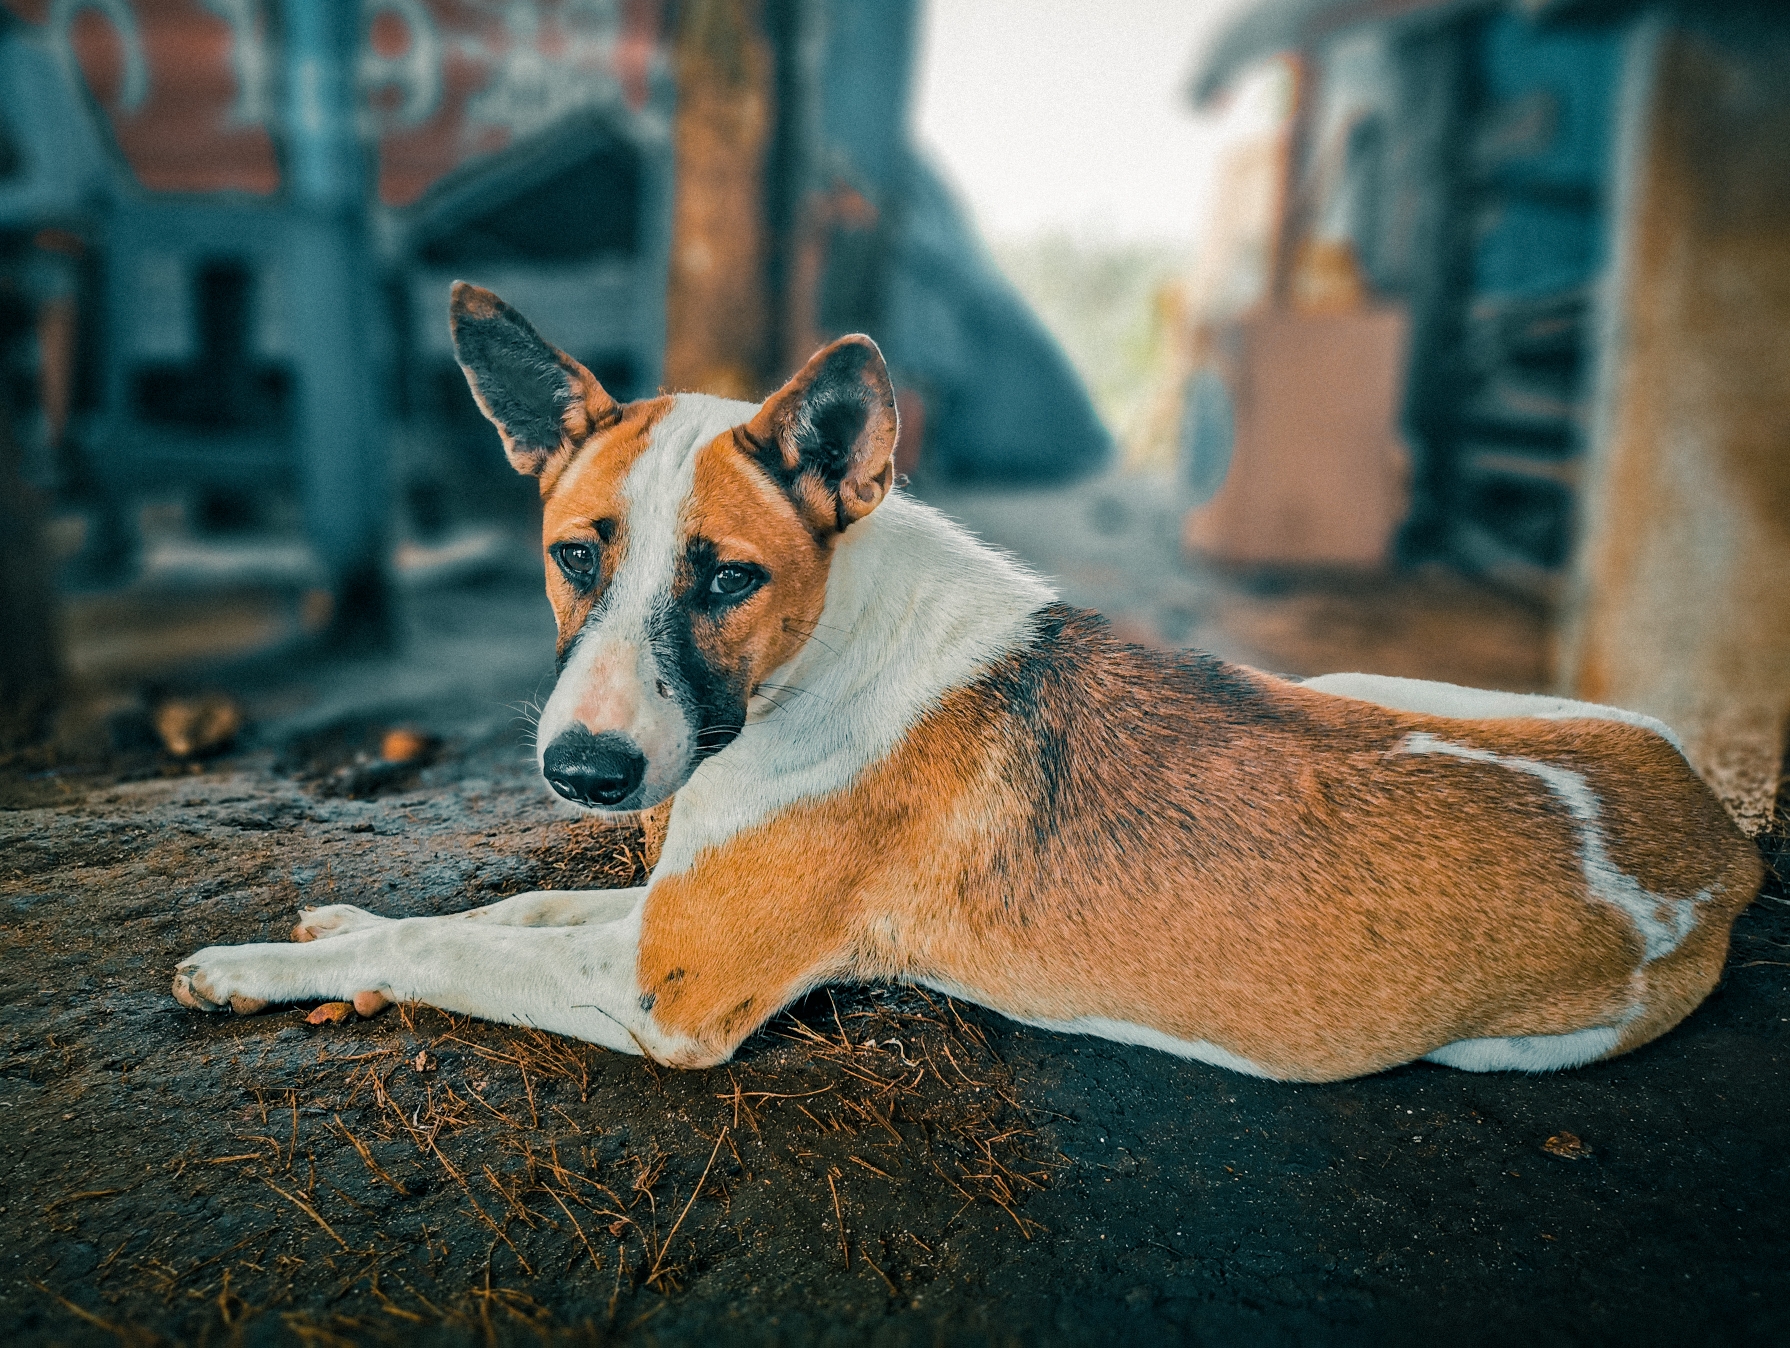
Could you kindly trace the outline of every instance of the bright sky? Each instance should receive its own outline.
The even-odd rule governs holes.
[[[1185,91],[1197,54],[1221,24],[1250,0],[925,0],[915,119],[920,140],[972,208],[986,237],[1019,237],[1058,227],[1113,240],[1187,241],[1200,211],[1214,131],[1194,115]]]

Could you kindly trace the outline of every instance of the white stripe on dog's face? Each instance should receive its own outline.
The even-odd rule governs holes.
[[[645,758],[645,772],[636,789],[620,800],[597,802],[616,810],[648,809],[678,789],[694,766],[699,731],[664,630],[674,602],[673,589],[685,545],[681,529],[700,451],[752,415],[755,406],[701,395],[679,395],[643,428],[645,441],[593,444],[554,486],[546,517],[548,542],[578,540],[603,552],[605,582],[589,608],[554,603],[562,628],[560,677],[539,721],[537,744],[543,773],[554,781],[548,754],[565,733],[581,728],[593,737],[621,736]],[[602,540],[597,525],[612,520],[613,538]],[[616,493],[615,471],[632,451]],[[568,617],[583,624],[568,633]]]

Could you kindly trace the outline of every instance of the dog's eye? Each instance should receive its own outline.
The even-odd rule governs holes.
[[[760,583],[760,574],[756,569],[737,564],[730,564],[720,567],[711,582],[710,590],[713,594],[728,597],[739,597]]]
[[[559,545],[553,550],[555,560],[567,578],[577,584],[587,583],[595,573],[597,562],[595,550],[588,544],[572,542]]]

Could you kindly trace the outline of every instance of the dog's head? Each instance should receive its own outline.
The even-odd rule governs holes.
[[[688,393],[618,404],[580,363],[546,343],[524,318],[489,291],[456,282],[450,308],[456,353],[479,405],[497,428],[512,466],[540,480],[547,587],[558,625],[559,679],[539,721],[540,770],[557,793],[581,805],[612,812],[648,809],[681,788],[699,764],[738,736],[762,683],[806,642],[820,618],[834,545],[847,527],[876,509],[891,487],[897,423],[892,389],[882,355],[867,336],[847,336],[822,349],[789,383],[759,406]]]

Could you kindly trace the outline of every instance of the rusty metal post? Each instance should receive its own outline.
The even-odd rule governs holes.
[[[760,396],[769,377],[775,328],[766,264],[772,254],[765,174],[776,121],[774,50],[764,30],[760,0],[690,0],[682,8],[673,46],[678,96],[674,135],[676,180],[667,300],[665,387],[743,398]]]

